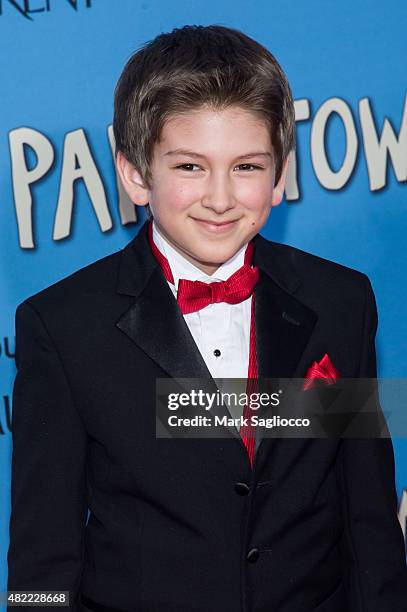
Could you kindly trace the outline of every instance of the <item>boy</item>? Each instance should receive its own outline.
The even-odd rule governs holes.
[[[265,48],[238,31],[219,26],[187,26],[159,36],[129,58],[115,91],[114,127],[117,170],[128,195],[137,206],[148,206],[150,218],[129,245],[25,300],[16,312],[16,359],[18,368],[13,399],[13,471],[8,590],[67,590],[74,610],[181,612],[233,611],[398,612],[407,611],[407,574],[402,534],[397,518],[391,439],[266,439],[245,430],[224,439],[163,439],[155,436],[155,383],[157,378],[304,378],[310,367],[342,378],[375,377],[376,302],[366,275],[285,245],[269,242],[259,235],[272,206],[280,204],[283,195],[289,154],[294,145],[294,109],[289,84],[275,59]]]

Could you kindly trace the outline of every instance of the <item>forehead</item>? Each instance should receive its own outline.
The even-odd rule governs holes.
[[[244,149],[250,145],[251,149],[256,145],[262,147],[266,150],[271,151],[272,147],[269,128],[265,119],[250,111],[234,106],[221,110],[215,110],[206,106],[195,110],[171,115],[165,122],[160,136],[160,140],[157,144],[160,150],[166,149],[189,148],[212,150],[229,150],[234,151]]]

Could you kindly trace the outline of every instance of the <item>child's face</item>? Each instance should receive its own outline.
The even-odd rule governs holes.
[[[118,169],[124,185],[131,199],[142,206],[148,202],[158,228],[176,250],[197,267],[208,274],[213,274],[220,265],[230,258],[260,230],[267,220],[271,207],[280,203],[283,195],[287,166],[286,162],[279,183],[273,189],[275,174],[272,144],[265,122],[246,110],[233,106],[223,111],[215,111],[205,107],[187,114],[174,116],[165,123],[160,140],[155,146],[151,168],[152,177],[151,189],[145,189],[135,168],[122,157],[118,160]]]

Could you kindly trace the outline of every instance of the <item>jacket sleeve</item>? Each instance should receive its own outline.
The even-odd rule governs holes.
[[[86,463],[87,433],[74,405],[69,386],[59,354],[40,316],[29,302],[25,301],[18,306],[15,319],[16,329],[16,358],[17,372],[13,389],[12,418],[12,457],[11,512],[9,527],[10,542],[8,552],[8,590],[28,590],[32,591],[59,590],[70,591],[70,610],[80,610],[75,601],[79,589],[83,559],[84,536],[87,514],[86,483]]]
[[[339,466],[342,506],[344,521],[343,555],[345,584],[348,597],[347,612],[407,612],[407,574],[404,539],[397,515],[397,496],[395,486],[395,468],[392,442],[390,437],[367,439],[342,439],[339,455]],[[365,306],[363,344],[361,354],[359,377],[377,379],[375,341],[378,321],[376,302],[369,279],[365,275]],[[378,401],[379,412],[382,412]]]

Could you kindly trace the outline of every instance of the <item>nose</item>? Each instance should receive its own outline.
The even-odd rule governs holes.
[[[229,182],[228,177],[221,173],[219,173],[211,176],[205,186],[205,192],[202,201],[203,207],[213,210],[218,214],[222,214],[235,207],[232,188]]]

